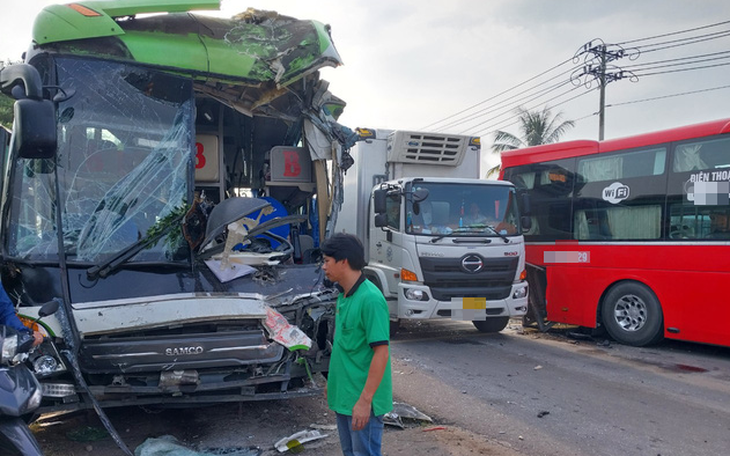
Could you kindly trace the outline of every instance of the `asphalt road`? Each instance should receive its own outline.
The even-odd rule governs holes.
[[[404,402],[431,416],[440,431],[422,432],[428,428],[414,427],[403,431],[386,428],[384,446],[386,455],[409,455],[456,456],[481,454],[541,456],[560,455],[662,455],[725,455],[730,447],[730,349],[672,342],[648,348],[635,348],[608,343],[603,339],[575,339],[567,336],[565,330],[542,334],[512,324],[503,333],[488,335],[478,333],[470,323],[447,321],[407,322],[392,342],[395,401]],[[293,400],[186,410],[145,410],[130,408],[109,411],[115,426],[132,450],[149,437],[171,434],[193,448],[210,447],[224,448],[258,446],[267,455],[278,454],[270,446],[277,439],[308,427],[313,423],[332,426],[334,419],[320,396]],[[122,455],[109,439],[92,442],[70,442],[68,434],[90,425],[99,428],[99,424],[82,416],[49,423],[35,429],[47,455],[56,456],[87,454]],[[307,446],[305,454],[332,456],[340,454],[335,431],[329,430],[330,437]]]
[[[577,340],[565,336],[566,331],[558,331],[550,335],[522,331],[518,325],[495,335],[479,334],[467,323],[441,321],[407,326],[392,343],[398,379],[396,394],[419,409],[480,435],[487,436],[526,455],[730,455],[730,349],[671,342],[648,348],[639,348],[609,344],[601,338]]]

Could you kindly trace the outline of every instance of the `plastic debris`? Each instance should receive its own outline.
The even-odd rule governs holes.
[[[291,435],[291,436],[283,438],[276,442],[274,445],[277,450],[282,453],[291,450],[297,451],[295,449],[300,447],[305,443],[327,437],[329,434],[323,434],[317,430],[304,430]]]
[[[165,435],[157,438],[148,438],[139,446],[134,451],[134,456],[239,456],[260,456],[262,452],[258,447],[236,448],[215,448],[196,451],[186,447],[173,436],[169,435]]]
[[[268,331],[271,338],[285,347],[292,351],[299,349],[307,350],[311,348],[312,344],[312,340],[301,330],[296,326],[289,324],[285,317],[270,307],[266,307],[267,316],[264,324]]]
[[[402,428],[401,429],[405,428],[402,419],[418,421],[434,422],[429,416],[424,414],[411,405],[403,403],[394,402],[392,411],[384,415],[384,424]]]
[[[310,428],[325,431],[336,431],[337,429],[337,425],[335,424],[312,424],[311,423]]]

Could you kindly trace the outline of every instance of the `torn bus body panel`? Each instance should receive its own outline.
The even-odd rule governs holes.
[[[316,21],[302,21],[273,12],[250,9],[230,19],[222,19],[176,12],[161,16],[135,18],[134,14],[150,12],[156,8],[148,6],[159,2],[141,1],[146,7],[109,10],[116,2],[79,2],[75,4],[87,7],[100,15],[88,16],[67,5],[53,5],[46,8],[36,21],[33,38],[38,45],[68,54],[85,55],[103,53],[110,58],[192,71],[204,80],[211,79],[245,81],[253,87],[263,83],[273,83],[278,86],[285,87],[325,66],[339,66],[342,61],[331,39],[328,27]],[[218,9],[213,1],[199,6],[209,9]],[[103,41],[106,51],[98,48]]]
[[[25,58],[55,100],[58,146],[53,159],[10,156],[3,178],[9,191],[2,203],[2,282],[23,313],[34,315],[39,303],[62,298],[64,312],[43,321],[50,339],[43,379],[46,389],[41,412],[97,406],[81,399],[87,387],[101,406],[208,403],[290,397],[318,393],[309,380],[327,370],[334,328],[335,289],[325,283],[318,263],[317,245],[333,227],[332,213],[341,200],[341,174],[347,166],[347,151],[357,135],[335,121],[346,103],[330,93],[318,70],[341,63],[326,25],[253,10],[231,19],[215,19],[186,12],[218,5],[210,1],[123,0],[118,2],[85,2],[47,7],[35,23],[33,46]],[[171,14],[141,18],[136,13],[166,11]]]

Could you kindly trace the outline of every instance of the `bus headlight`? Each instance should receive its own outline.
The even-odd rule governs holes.
[[[418,289],[406,288],[404,292],[406,298],[410,300],[417,301],[427,301],[429,298],[427,294],[422,290]]]
[[[18,338],[17,334],[11,334],[13,333],[5,335],[0,341],[0,361],[3,363],[8,363],[14,358],[17,353],[18,345]]]
[[[53,373],[59,368],[59,364],[57,360],[53,357],[49,355],[42,355],[35,359],[32,364],[33,364],[34,372],[40,375]]]

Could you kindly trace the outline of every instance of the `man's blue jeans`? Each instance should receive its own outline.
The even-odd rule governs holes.
[[[383,416],[375,416],[371,410],[371,415],[369,420],[364,429],[357,431],[352,430],[352,416],[336,413],[338,430],[341,446],[344,456],[381,456],[381,449],[383,430],[384,426],[383,421]]]

